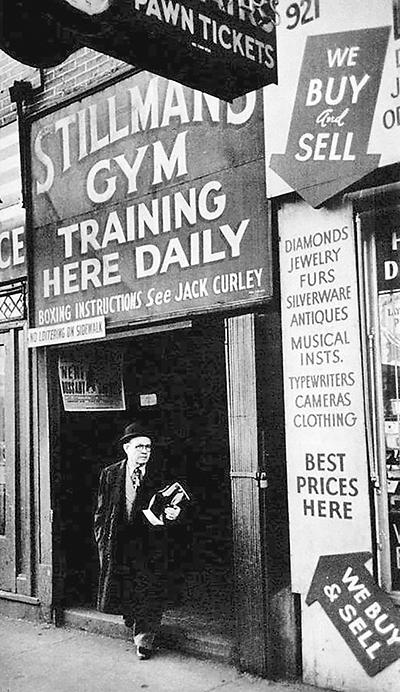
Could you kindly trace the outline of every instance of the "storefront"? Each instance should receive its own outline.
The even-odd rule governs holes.
[[[278,64],[282,64],[284,53],[303,56],[297,67],[283,70],[266,121],[267,188],[277,207],[280,242],[281,309],[292,591],[301,598],[303,681],[317,686],[350,691],[397,690],[400,652],[398,597],[398,474],[397,297],[399,205],[398,164],[400,157],[398,121],[400,52],[397,2],[363,4],[355,0],[326,8],[323,3],[311,3],[308,23],[286,3],[280,8],[288,24],[278,29]]]
[[[279,82],[228,103],[141,71],[26,120],[30,133],[31,203],[28,210],[30,301],[28,345],[32,354],[32,496],[37,529],[29,598],[59,624],[71,609],[94,611],[98,566],[91,525],[100,469],[117,458],[117,433],[136,414],[150,418],[158,433],[157,453],[173,475],[186,481],[196,502],[192,521],[182,532],[175,556],[182,569],[171,587],[171,611],[176,619],[198,618],[211,630],[234,632],[235,661],[241,669],[268,677],[301,675],[305,683],[352,692],[397,689],[400,653],[399,390],[399,160],[400,38],[398,1],[336,0],[335,5],[316,1],[304,3],[283,1],[276,10]],[[12,557],[14,543],[0,545]]]
[[[30,328],[27,343],[37,359],[34,447],[40,483],[40,556],[38,568],[38,595],[61,624],[71,610],[94,611],[99,563],[91,527],[100,470],[119,457],[117,441],[121,428],[135,416],[149,418],[157,433],[157,454],[171,477],[184,480],[194,498],[190,524],[182,528],[173,556],[181,568],[172,586],[170,609],[175,621],[196,620],[210,633],[227,633],[233,643],[234,659],[242,669],[267,676],[294,674],[296,626],[289,586],[279,310],[274,299],[272,221],[265,195],[263,106],[261,92],[253,92],[229,104],[142,71],[30,120],[32,191],[30,226],[32,235]]]

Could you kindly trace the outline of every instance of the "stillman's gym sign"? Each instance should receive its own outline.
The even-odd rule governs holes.
[[[106,324],[138,322],[256,303],[271,295],[270,240],[267,232],[263,167],[262,104],[256,91],[238,99],[232,105],[147,73],[141,73],[101,92],[46,116],[32,125],[32,181],[34,234],[34,312],[31,326],[38,327],[105,315]]]

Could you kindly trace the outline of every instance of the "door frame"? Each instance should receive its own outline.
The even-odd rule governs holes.
[[[237,626],[237,652],[239,669],[267,678],[295,678],[299,673],[299,621],[300,607],[291,591],[289,559],[289,537],[283,419],[283,391],[280,320],[278,312],[266,314],[249,313],[226,319],[226,367],[231,475],[235,586],[234,591]]]
[[[5,330],[1,329],[0,334],[0,346],[4,346],[4,390],[5,458],[5,533],[0,536],[0,590],[13,593],[17,592],[16,555],[16,420],[18,408],[16,398],[16,365],[15,342],[15,329]]]
[[[257,479],[260,466],[258,436],[259,438],[257,407],[255,331],[255,321],[253,313],[226,319],[226,377],[228,400],[228,415],[232,504],[234,572],[234,598],[237,623],[237,652],[239,669],[266,677],[268,670],[267,626],[264,571],[264,547],[262,537],[262,513],[261,492]]]
[[[225,318],[225,374],[227,398],[230,469],[232,505],[234,576],[234,599],[237,624],[237,664],[241,670],[265,677],[294,677],[297,673],[297,646],[296,615],[290,588],[275,590],[269,573],[277,570],[276,555],[270,559],[266,527],[268,520],[268,494],[259,488],[259,472],[265,465],[266,451],[263,419],[260,415],[260,389],[257,347],[260,315],[249,313]],[[41,465],[44,481],[42,544],[44,560],[39,569],[42,596],[51,607],[57,620],[57,613],[62,616],[62,593],[63,567],[60,562],[61,552],[57,543],[57,520],[50,530],[53,503],[56,497],[52,465],[56,464],[60,457],[57,441],[59,434],[60,406],[57,394],[56,362],[58,348],[53,348],[40,355],[38,377],[44,414],[38,418],[45,424],[39,435],[44,456]],[[164,331],[162,324],[158,329],[153,326],[121,334],[113,333],[105,341]],[[191,323],[184,323],[185,328],[190,328]],[[277,631],[277,623],[282,630]]]

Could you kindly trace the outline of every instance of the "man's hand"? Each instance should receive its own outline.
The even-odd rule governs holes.
[[[171,506],[171,505],[166,507],[164,511],[166,519],[170,521],[171,521],[175,520],[178,516],[181,510],[178,506]]]

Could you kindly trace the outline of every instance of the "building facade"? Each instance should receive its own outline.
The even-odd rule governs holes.
[[[400,419],[398,318],[400,29],[398,2],[336,1],[334,9],[322,1],[306,3],[281,2],[276,9],[279,83],[246,94],[229,103],[83,48],[58,67],[31,71],[11,92],[15,105],[5,104],[0,143],[6,153],[3,160],[1,299],[16,306],[0,323],[3,340],[3,459],[0,480],[1,611],[62,622],[94,611],[98,567],[91,526],[99,471],[117,455],[115,441],[122,426],[137,414],[151,419],[157,430],[159,451],[173,476],[185,479],[196,499],[196,516],[181,541],[182,574],[168,615],[178,627],[189,615],[226,635],[237,666],[268,678],[301,676],[306,683],[341,690],[395,690],[400,666],[398,464]],[[17,188],[22,162],[23,195]],[[17,174],[12,188],[9,169]]]
[[[195,498],[195,516],[183,539],[181,587],[168,615],[173,625],[191,616],[211,633],[222,631],[222,649],[244,669],[273,676],[296,667],[294,649],[278,643],[295,637],[295,614],[289,587],[288,547],[281,384],[279,305],[274,297],[273,242],[269,207],[264,192],[264,137],[262,92],[254,92],[229,104],[84,49],[58,68],[43,70],[35,76],[39,83],[27,96],[27,81],[14,83],[14,118],[19,108],[23,175],[27,223],[27,268],[30,322],[23,327],[27,377],[25,389],[26,458],[17,464],[6,461],[5,497],[22,484],[16,473],[24,473],[29,516],[19,517],[25,506],[12,498],[12,514],[4,523],[4,545],[8,574],[1,589],[2,611],[69,622],[95,609],[98,566],[91,525],[99,471],[120,453],[115,443],[122,426],[134,416],[148,417],[157,430],[159,454],[168,462],[169,473],[185,479]],[[20,545],[17,527],[23,527],[31,561],[29,574],[22,583],[16,558],[9,560],[10,546]],[[274,500],[267,503],[266,467],[277,467],[269,483]],[[266,521],[277,527],[272,536],[265,535]],[[276,626],[279,619],[285,623],[281,636]]]

